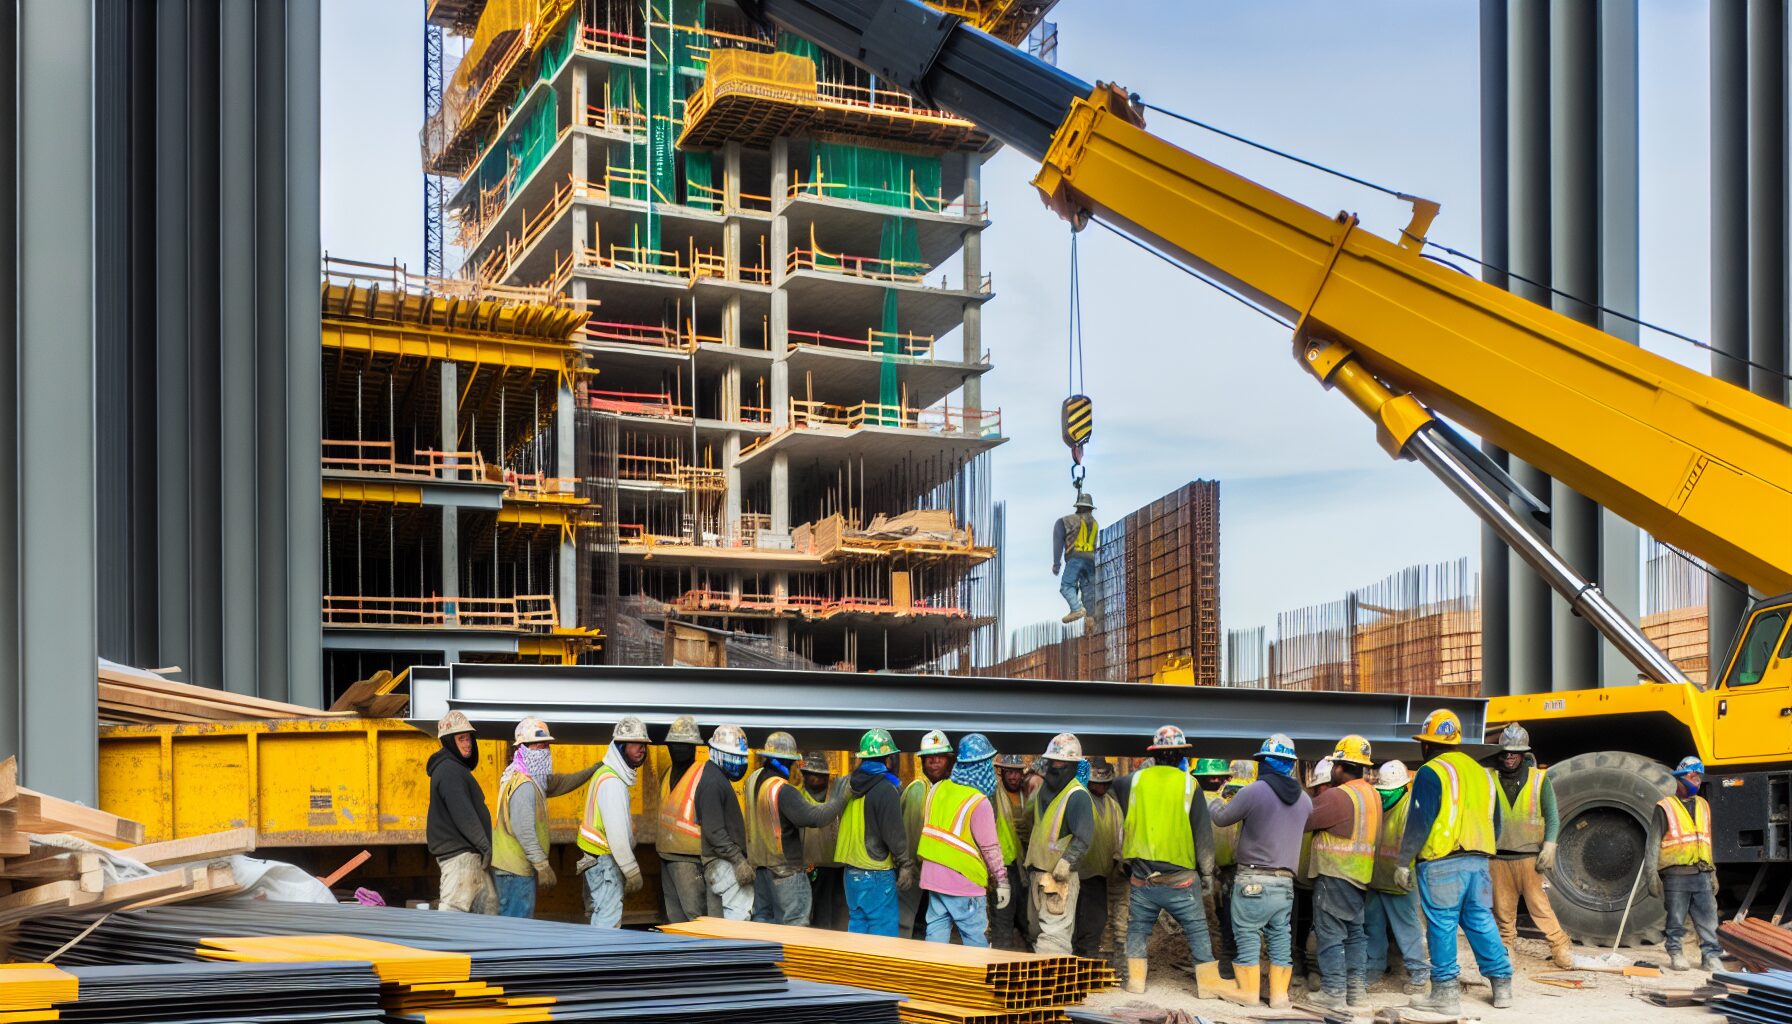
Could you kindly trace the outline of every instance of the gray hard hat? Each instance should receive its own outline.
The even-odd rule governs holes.
[[[1527,731],[1521,724],[1513,723],[1506,726],[1499,738],[1499,749],[1502,753],[1511,752],[1526,753],[1531,752],[1530,739]]]
[[[801,768],[803,772],[810,774],[819,774],[824,775],[831,774],[832,770],[825,754],[814,751],[804,753],[801,762]]]
[[[613,729],[612,743],[634,742],[645,743],[650,742],[644,722],[638,716],[626,716],[618,721]]]
[[[701,745],[703,741],[698,725],[694,717],[689,715],[682,715],[677,717],[672,721],[665,742],[670,743],[682,743],[696,745]]]
[[[1079,491],[1074,502],[1075,509],[1093,509],[1095,506],[1092,496],[1086,492]]]

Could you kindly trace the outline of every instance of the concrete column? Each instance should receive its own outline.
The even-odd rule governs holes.
[[[725,472],[724,509],[724,523],[727,539],[731,542],[740,537],[740,524],[742,512],[742,500],[740,471],[737,465],[742,444],[741,434],[732,432],[724,438],[722,460]]]
[[[1481,171],[1482,175],[1482,246],[1488,265],[1482,272],[1487,282],[1505,289],[1508,281],[1502,269],[1508,265],[1508,69],[1506,0],[1480,0]],[[1509,571],[1506,546],[1490,528],[1482,526],[1480,542],[1482,639],[1482,695],[1495,696],[1510,693],[1508,608],[1509,596]],[[1508,464],[1505,452],[1488,444],[1485,452],[1503,468]]]
[[[456,626],[458,619],[457,599],[461,596],[459,584],[460,558],[459,547],[459,508],[449,504],[441,509],[440,525],[441,543],[440,548],[441,596],[450,602],[446,607],[445,621],[449,627]]]
[[[1742,0],[1710,0],[1710,100],[1711,250],[1710,287],[1712,374],[1718,378],[1747,388],[1749,343],[1748,76],[1747,4]],[[1748,596],[1740,581],[1726,575],[1708,585],[1708,641],[1712,672],[1716,673],[1747,607]]]
[[[782,533],[791,529],[791,516],[789,504],[789,472],[787,452],[780,450],[773,454],[770,481],[770,510],[771,529],[775,533]]]
[[[740,207],[741,145],[737,141],[725,142],[723,156],[724,196],[724,211],[727,216],[724,228],[724,254],[728,280],[739,280],[739,269],[742,256],[742,223],[736,214]],[[738,314],[739,297],[735,297],[730,300]]]
[[[562,478],[571,478],[577,474],[575,443],[575,397],[570,383],[562,382],[558,390],[555,409],[555,448],[556,460],[555,475]],[[579,622],[578,608],[577,535],[563,535],[559,545],[557,574],[558,590],[556,601],[560,624],[565,627],[576,627]]]
[[[976,212],[981,203],[980,182],[981,160],[976,154],[964,154],[964,200],[966,217],[975,223],[963,233],[962,261],[964,273],[963,285],[966,291],[975,294],[980,285],[983,272],[981,260],[981,218]],[[965,363],[975,363],[982,358],[981,303],[969,302],[964,306],[961,330],[963,346],[962,358]],[[965,378],[961,401],[966,408],[982,409],[981,379],[978,375]]]

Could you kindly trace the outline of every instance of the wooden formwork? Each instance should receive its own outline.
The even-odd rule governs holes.
[[[1697,682],[1706,682],[1709,670],[1709,620],[1707,607],[1703,604],[1673,609],[1644,616],[1640,622],[1644,634],[1672,660],[1690,678]]]

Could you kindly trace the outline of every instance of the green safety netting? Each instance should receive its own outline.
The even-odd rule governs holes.
[[[575,47],[580,31],[580,19],[570,18],[556,37],[548,41],[541,49],[541,59],[538,79],[546,82],[555,77],[570,57]]]
[[[806,57],[816,64],[819,71],[821,60],[821,52],[819,46],[806,38],[779,31],[776,43],[776,51]]]
[[[814,144],[804,184],[805,189],[827,197],[884,205],[937,210],[941,191],[941,164],[938,156],[923,156],[843,143],[818,142]]]
[[[900,351],[899,338],[899,295],[896,289],[886,287],[884,291],[881,332],[880,405],[884,407],[879,419],[900,426],[900,414],[894,411],[901,401],[897,356]],[[879,258],[888,272],[894,274],[909,274],[919,270],[920,255],[917,226],[914,222],[901,217],[886,217],[882,231]]]
[[[558,132],[557,95],[550,90],[540,105],[526,117],[516,135],[508,145],[509,154],[518,161],[517,172],[511,181],[509,192],[513,195],[528,181],[553,148]]]
[[[707,152],[686,152],[684,156],[686,190],[685,203],[695,208],[716,211],[722,207],[720,194],[714,183],[714,166],[713,155]]]

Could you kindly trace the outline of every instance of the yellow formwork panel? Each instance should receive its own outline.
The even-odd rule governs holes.
[[[322,347],[350,352],[437,361],[449,360],[476,366],[499,366],[509,369],[553,373],[568,385],[581,370],[582,356],[565,345],[491,336],[482,336],[435,328],[326,319],[321,326]]]
[[[326,479],[321,482],[322,499],[330,500],[376,503],[405,504],[422,504],[422,487],[409,484],[397,484],[375,481],[350,481]]]

